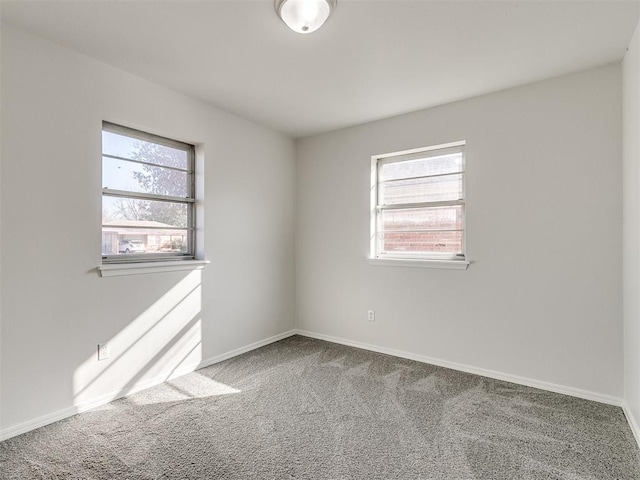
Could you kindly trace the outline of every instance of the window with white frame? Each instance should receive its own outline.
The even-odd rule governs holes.
[[[102,135],[102,263],[140,262],[194,258],[195,206],[195,148],[191,145],[103,121]]]
[[[371,257],[380,259],[433,260],[465,260],[465,199],[464,195],[465,169],[464,141],[413,150],[372,156],[371,213]]]

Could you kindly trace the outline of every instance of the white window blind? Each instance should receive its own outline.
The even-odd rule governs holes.
[[[372,258],[461,260],[465,259],[465,198],[464,194],[465,180],[465,142],[458,142],[449,144],[381,155],[372,156],[371,221],[371,254]]]

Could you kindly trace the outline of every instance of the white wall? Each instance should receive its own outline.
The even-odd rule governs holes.
[[[626,412],[640,442],[640,365],[640,185],[640,25],[639,23],[623,62],[623,145],[624,153],[623,170],[624,176],[623,199],[623,279],[624,349],[624,393]]]
[[[165,377],[168,373],[289,330],[294,327],[294,300],[300,329],[616,397],[622,396],[621,219],[621,72],[618,64],[298,141],[296,179],[293,142],[284,136],[2,24],[0,211],[1,429],[7,431],[84,402]],[[100,126],[103,119],[201,145],[204,176],[204,256],[213,262],[202,272],[99,278],[94,268],[100,263]],[[466,272],[371,266],[366,262],[369,242],[369,175],[370,155],[465,139],[467,143],[468,257],[474,262]],[[637,213],[638,135],[625,137],[625,168],[635,173],[625,183],[625,239],[626,399],[636,415],[640,415],[639,355],[640,309],[634,294],[640,284],[640,260],[633,247],[638,237]],[[638,132],[638,31],[624,65],[625,91],[625,131]],[[110,340],[112,360],[95,362],[96,343]],[[294,186],[297,182],[296,273],[293,260]],[[376,309],[376,323],[366,322],[366,310]]]
[[[297,144],[297,327],[311,332],[573,388],[597,396],[622,398],[621,225],[621,65],[612,65],[301,140]],[[369,242],[369,175],[371,155],[457,141],[467,140],[467,255],[473,263],[467,271],[371,266],[367,261]],[[367,309],[376,310],[376,323],[367,322]]]
[[[2,182],[1,186],[2,324],[2,429],[10,429],[112,392],[164,377],[175,369],[191,368],[198,362],[290,330],[294,327],[293,201],[295,176],[294,143],[287,137],[25,33],[2,24]],[[100,279],[96,270],[101,261],[101,123],[103,119],[200,145],[204,167],[204,256],[212,263],[201,272],[177,272]],[[111,340],[111,361],[96,362],[96,343]]]
[[[3,402],[2,393],[2,377],[3,373],[2,360],[2,337],[3,333],[2,322],[2,244],[2,196],[1,192],[2,180],[2,156],[3,152],[2,143],[2,123],[4,107],[2,95],[2,62],[0,61],[0,430],[2,423]],[[0,36],[2,24],[0,21]],[[0,51],[0,59],[1,61],[1,49]]]

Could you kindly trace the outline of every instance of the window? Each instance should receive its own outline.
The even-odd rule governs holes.
[[[191,145],[109,123],[103,122],[102,137],[102,263],[114,263],[188,259],[194,259],[195,184],[194,180],[195,150]]]
[[[464,191],[465,174],[464,141],[449,144],[381,155],[372,156],[371,233],[371,257],[379,259],[430,260],[465,260],[464,223],[465,208]]]

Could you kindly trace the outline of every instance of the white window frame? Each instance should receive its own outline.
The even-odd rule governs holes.
[[[186,172],[188,176],[187,185],[188,190],[186,198],[132,191],[103,188],[101,198],[105,196],[157,201],[166,201],[174,203],[181,203],[187,205],[187,227],[180,230],[187,230],[187,252],[164,252],[158,253],[102,255],[102,264],[106,266],[110,264],[125,264],[191,260],[195,259],[196,206],[195,167],[195,146],[190,144],[105,121],[102,121],[102,131],[109,132],[185,151],[187,152],[187,169],[176,169]],[[104,153],[103,147],[101,159],[106,157],[130,161],[136,161],[131,159],[118,157]],[[173,168],[160,166],[164,168]]]
[[[465,193],[466,173],[465,141],[459,141],[450,143],[371,156],[371,190],[370,251],[370,260],[373,265],[414,266],[433,266],[441,268],[461,268],[466,269],[469,263],[466,259],[466,197]],[[380,165],[438,156],[448,152],[460,152],[462,156],[462,170],[456,174],[462,174],[462,198],[456,200],[431,202],[429,201],[388,205],[381,204],[378,197],[379,185],[378,172]],[[381,219],[384,211],[393,209],[406,208],[418,208],[444,206],[452,206],[455,205],[462,205],[462,250],[461,254],[452,255],[448,253],[428,252],[386,252],[382,251],[381,235],[383,231]]]

